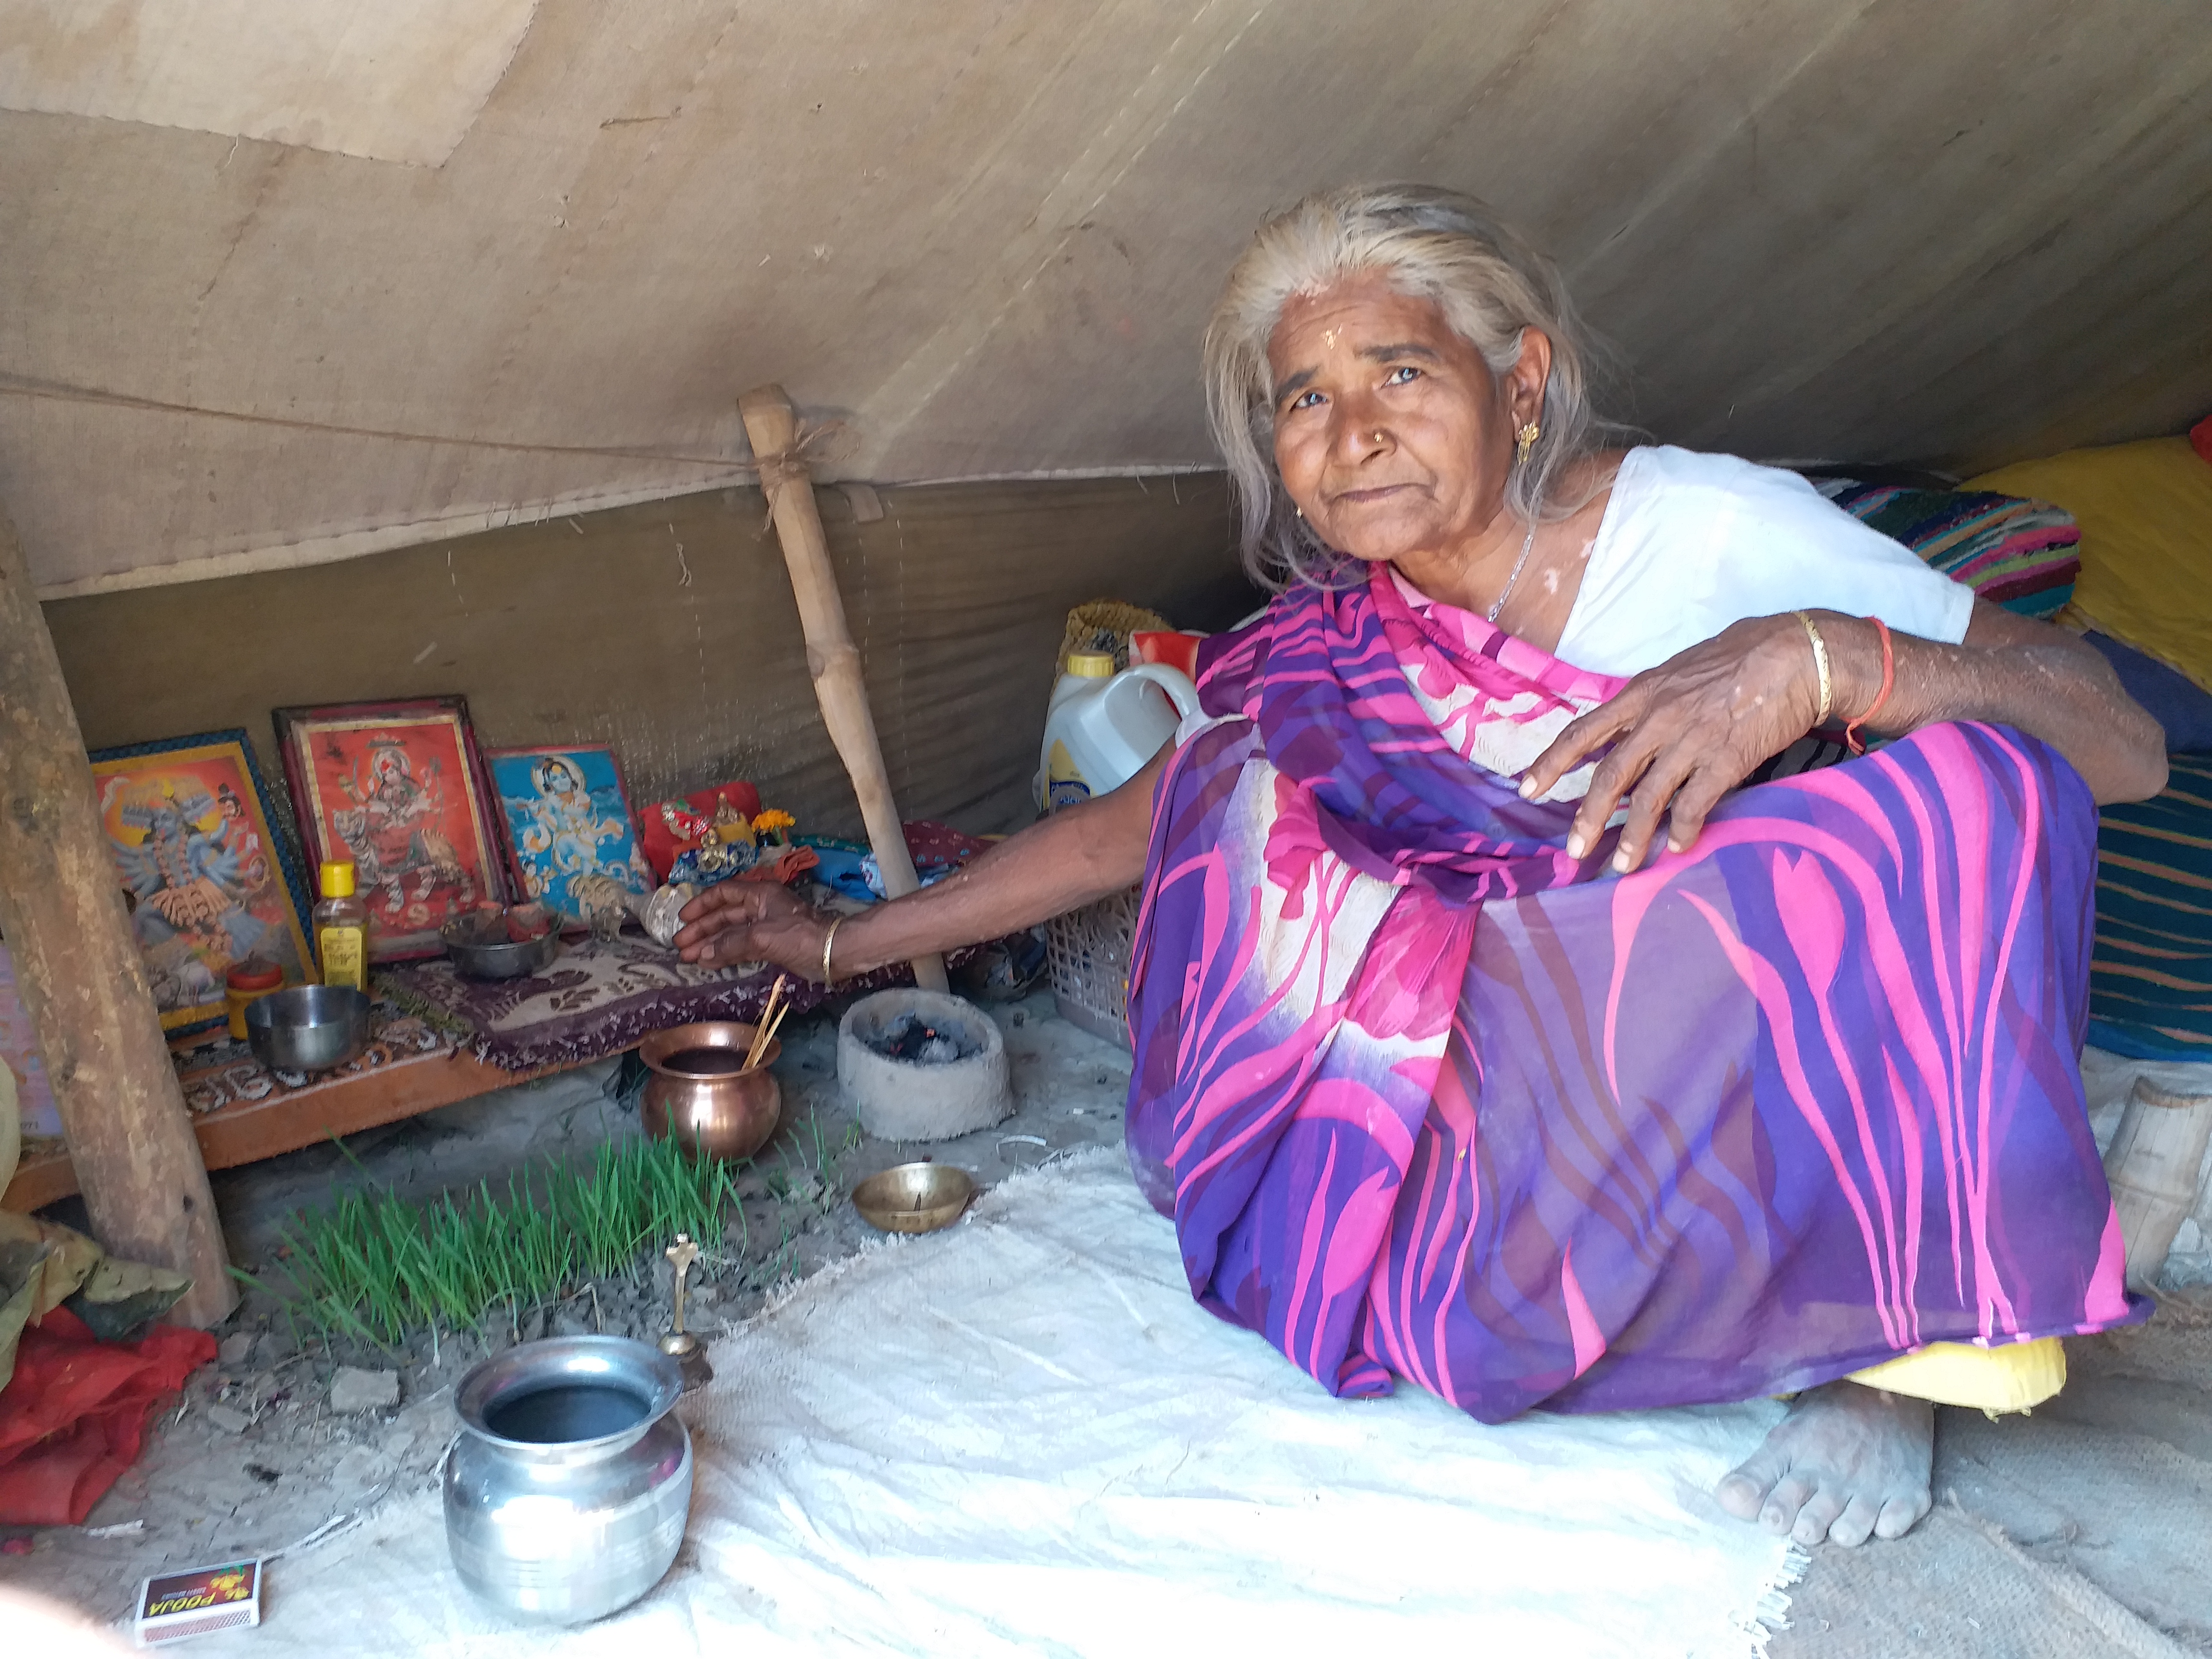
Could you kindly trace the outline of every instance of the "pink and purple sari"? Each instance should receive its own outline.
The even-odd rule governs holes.
[[[1426,606],[1385,571],[1350,592],[1287,593],[1254,626],[1208,643],[1200,682],[1209,724],[1186,739],[1159,784],[1130,995],[1136,1058],[1127,1125],[1132,1162],[1150,1197],[1174,1216],[1193,1293],[1212,1312],[1262,1334],[1334,1394],[1378,1394],[1401,1376],[1492,1422],[1533,1407],[1595,1411],[1735,1400],[1810,1387],[1939,1340],[1997,1344],[2098,1330],[2144,1316],[2123,1290],[2121,1240],[2086,1114],[2078,1064],[2085,1020],[2096,811],[2082,781],[2052,749],[2008,727],[1936,726],[1853,762],[1737,791],[1691,850],[1613,876],[1611,833],[1579,864],[1563,848],[1587,769],[1535,802],[1519,798],[1516,776],[1566,722],[1619,690],[1448,606]]]

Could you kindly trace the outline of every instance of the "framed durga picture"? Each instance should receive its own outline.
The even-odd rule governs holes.
[[[232,965],[252,958],[276,965],[295,985],[314,977],[304,926],[312,900],[290,848],[271,826],[270,804],[244,730],[229,730],[101,750],[91,756],[101,826],[109,843],[164,1030],[176,1036],[206,1030],[224,1018],[224,975]]]
[[[357,892],[368,907],[369,957],[378,963],[439,955],[442,925],[483,902],[506,902],[495,807],[463,697],[445,697],[276,709],[274,718],[289,787],[311,866],[335,860],[356,865]]]

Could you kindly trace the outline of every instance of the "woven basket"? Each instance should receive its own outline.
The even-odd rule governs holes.
[[[1076,652],[1103,652],[1113,654],[1116,672],[1128,667],[1132,634],[1138,631],[1166,630],[1170,624],[1156,612],[1118,601],[1101,599],[1079,605],[1068,614],[1054,676],[1066,673],[1068,655]]]
[[[1133,887],[1048,921],[1046,930],[1048,977],[1062,1017],[1083,1030],[1127,1049],[1132,1046],[1127,1022],[1128,978],[1142,887]]]

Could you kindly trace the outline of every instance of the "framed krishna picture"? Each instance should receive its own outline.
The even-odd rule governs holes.
[[[507,893],[491,794],[462,697],[444,697],[276,709],[274,717],[289,787],[310,865],[348,860],[356,866],[356,891],[368,907],[368,955],[373,963],[433,957],[443,950],[439,931],[447,921],[485,902],[504,903]]]
[[[224,1019],[224,975],[231,966],[251,958],[276,965],[295,985],[314,977],[305,927],[312,902],[300,864],[272,823],[271,805],[244,730],[228,730],[100,750],[91,756],[99,810],[165,1032],[179,1036],[210,1029]]]
[[[605,746],[556,746],[489,751],[487,758],[523,896],[547,903],[572,925],[586,920],[586,908],[574,891],[575,883],[591,877],[605,877],[629,892],[649,896],[656,884],[641,848],[617,759]]]

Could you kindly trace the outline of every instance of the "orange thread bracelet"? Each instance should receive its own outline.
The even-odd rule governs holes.
[[[1878,631],[1882,655],[1882,678],[1877,696],[1864,712],[1848,724],[1844,734],[1846,745],[1854,756],[1865,754],[1865,746],[1857,735],[1861,727],[1882,708],[1891,696],[1894,683],[1894,662],[1891,631],[1878,616],[1868,619]]]

